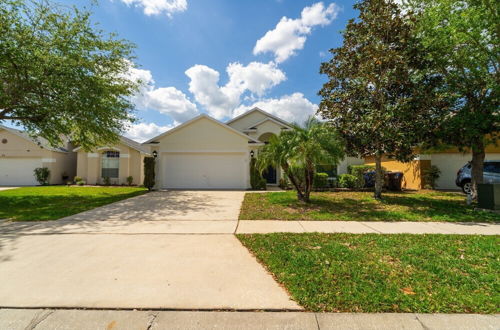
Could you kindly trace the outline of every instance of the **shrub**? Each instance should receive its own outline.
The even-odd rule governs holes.
[[[263,178],[262,178],[261,174],[258,170],[256,164],[256,158],[251,158],[250,165],[250,180],[251,188],[254,190],[266,190],[267,183],[265,179]]]
[[[289,184],[287,176],[283,176],[285,177],[280,178],[279,183],[279,187],[284,190],[287,190],[289,188]]]
[[[78,184],[76,185],[82,186],[86,184],[86,182],[82,180],[75,182]]]
[[[433,165],[429,167],[431,168],[425,169],[423,171],[423,177],[425,185],[425,187],[429,187],[434,190],[436,186],[436,182],[439,178],[441,173],[440,169],[437,166]]]
[[[361,188],[365,187],[365,180],[364,175],[366,172],[375,170],[375,166],[371,165],[349,165],[347,169],[348,173],[348,174],[352,175],[356,177],[355,187],[353,188]]]
[[[111,185],[111,181],[109,177],[104,177],[103,180],[104,185],[108,186]]]
[[[313,182],[313,187],[318,190],[323,190],[327,188],[328,188],[328,177],[329,177],[327,173],[315,173],[314,179]]]
[[[153,188],[155,184],[155,158],[153,157],[145,157],[144,160],[144,187],[151,191]]]
[[[79,182],[84,180],[80,177],[78,176],[77,176],[74,177],[74,181],[77,185],[78,183]]]
[[[131,186],[133,182],[133,178],[132,176],[128,176],[126,179],[128,185]]]
[[[50,176],[50,171],[49,169],[45,167],[40,167],[42,168],[38,168],[34,169],[34,175],[36,179],[40,185],[46,185],[48,184],[48,180]]]
[[[349,174],[343,174],[339,176],[338,185],[341,188],[356,188],[358,183],[358,179],[356,176]]]

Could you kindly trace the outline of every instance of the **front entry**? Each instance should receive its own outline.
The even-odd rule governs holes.
[[[277,184],[277,173],[276,168],[275,168],[271,166],[264,171],[262,176],[266,181],[267,184]]]

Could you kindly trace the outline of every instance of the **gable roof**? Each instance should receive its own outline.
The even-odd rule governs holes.
[[[30,135],[23,131],[12,128],[2,125],[0,125],[0,129],[3,129],[10,133],[11,133],[28,141],[35,144],[36,145],[41,148],[52,151],[66,153],[69,151],[65,148],[61,147],[54,147],[50,145],[49,141],[42,137],[31,137]]]
[[[144,144],[149,144],[155,141],[173,133],[199,120],[203,118],[207,119],[236,134],[247,139],[252,143],[261,143],[261,142],[223,123],[205,114],[201,114],[159,135],[143,143]]]
[[[141,144],[133,140],[123,136],[120,136],[119,143],[123,144],[144,154],[149,154],[149,152],[148,148]],[[77,151],[81,149],[81,147],[76,147],[78,148],[73,149],[73,151]]]
[[[247,130],[256,128],[258,126],[267,121],[270,121],[275,123],[283,128],[291,129],[292,127],[274,119],[270,117],[268,117],[260,121],[255,124],[254,124],[250,127],[247,128]]]
[[[230,120],[226,122],[226,126],[254,112],[259,112],[268,117],[273,119],[278,122],[288,127],[291,127],[291,124],[267,112],[257,107],[254,107],[254,108]]]

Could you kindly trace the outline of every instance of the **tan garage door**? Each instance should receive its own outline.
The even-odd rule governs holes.
[[[169,189],[246,189],[246,173],[248,170],[248,166],[245,153],[168,153],[163,155],[161,164],[163,177],[162,178],[162,184],[163,188]]]
[[[34,185],[38,184],[34,176],[34,169],[42,166],[42,162],[40,158],[0,158],[0,186],[19,186]]]

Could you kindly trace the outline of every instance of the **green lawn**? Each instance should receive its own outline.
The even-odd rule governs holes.
[[[500,313],[500,285],[499,236],[453,235],[415,235],[405,234],[391,235],[369,234],[278,234],[237,235],[241,241],[290,293],[293,299],[308,310],[331,312],[397,312],[440,313]]]
[[[239,217],[242,220],[333,220],[356,221],[437,221],[460,222],[500,222],[500,214],[474,210],[473,206],[466,206],[465,195],[457,193],[428,191],[412,192],[390,192],[384,193],[382,201],[374,200],[372,192],[319,192],[311,194],[311,204],[298,203],[295,192],[291,191],[285,192],[253,193],[246,193]]]
[[[0,219],[6,218],[19,221],[46,220],[53,220],[85,211],[107,204],[135,196],[143,194],[147,192],[146,188],[132,187],[88,187],[46,186],[44,187],[26,187],[9,190],[0,191]]]

